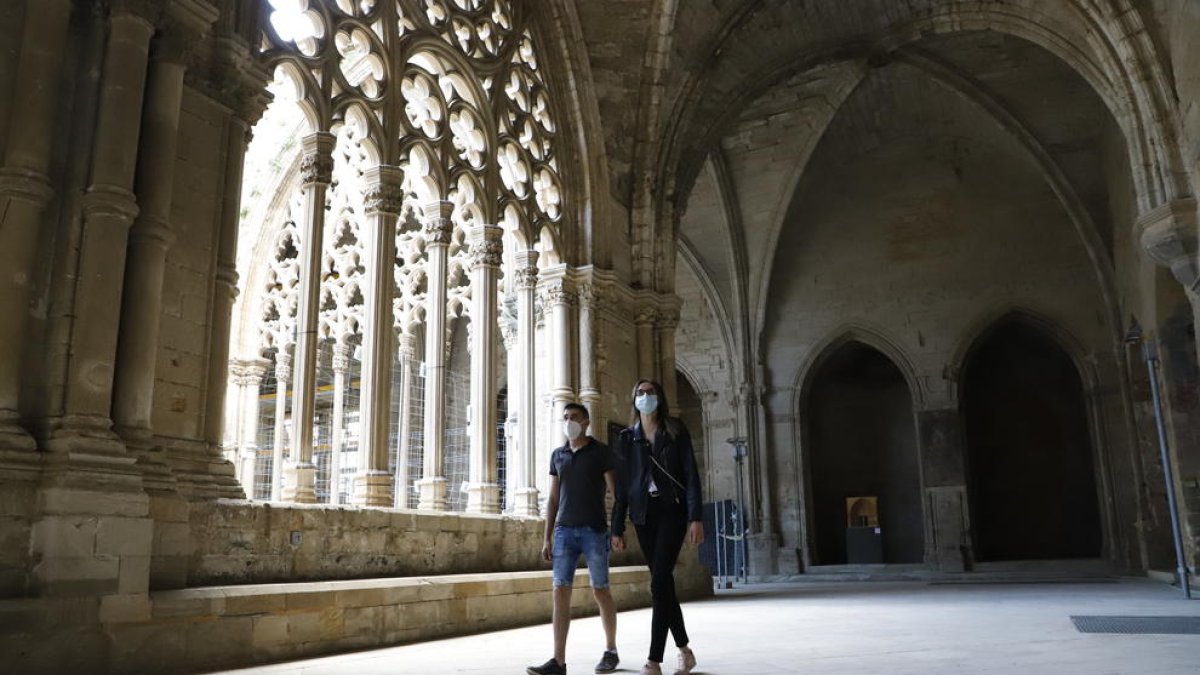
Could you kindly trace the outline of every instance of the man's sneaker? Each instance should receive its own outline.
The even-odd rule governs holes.
[[[678,668],[675,675],[689,675],[696,664],[696,659],[691,649],[685,647],[680,649],[678,657]]]
[[[555,658],[551,658],[545,663],[539,666],[531,666],[526,668],[527,675],[566,675],[567,670],[565,665],[560,665]]]
[[[619,657],[616,650],[606,650],[598,664],[595,666],[594,673],[609,673],[614,671],[619,663]]]

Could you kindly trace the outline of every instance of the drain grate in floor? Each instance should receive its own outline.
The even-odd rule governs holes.
[[[1200,616],[1070,616],[1079,633],[1128,634],[1193,634],[1200,635]]]

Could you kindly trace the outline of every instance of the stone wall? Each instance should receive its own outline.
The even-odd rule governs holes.
[[[549,567],[540,557],[545,521],[534,519],[315,505],[286,505],[257,502],[224,500],[191,505],[191,553],[188,566],[188,586],[307,581],[359,578],[540,570]],[[631,529],[626,539],[630,549],[613,555],[613,565],[642,564],[641,555]]]

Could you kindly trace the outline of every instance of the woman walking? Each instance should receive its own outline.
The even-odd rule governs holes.
[[[651,641],[648,659],[641,671],[641,675],[660,675],[668,631],[679,650],[677,673],[690,673],[697,661],[691,649],[675,587],[673,572],[685,535],[695,546],[703,542],[702,501],[699,476],[690,436],[680,419],[669,417],[669,407],[660,383],[641,379],[632,392],[631,427],[622,433],[621,448],[624,462],[613,508],[612,525],[612,542],[614,550],[625,548],[624,531],[627,512],[634,525],[639,544],[651,573],[652,613]]]

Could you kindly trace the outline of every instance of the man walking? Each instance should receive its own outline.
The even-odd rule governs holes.
[[[563,432],[568,442],[554,451],[551,458],[549,495],[542,558],[553,563],[553,611],[554,657],[542,665],[527,667],[527,675],[566,675],[565,647],[569,628],[571,595],[575,569],[581,556],[585,557],[593,593],[599,609],[607,641],[606,649],[595,669],[596,674],[615,671],[619,661],[615,644],[616,622],[615,604],[609,586],[609,552],[611,544],[605,508],[605,488],[615,494],[616,459],[610,448],[586,434],[590,419],[587,408],[577,403],[568,403],[563,410]]]

